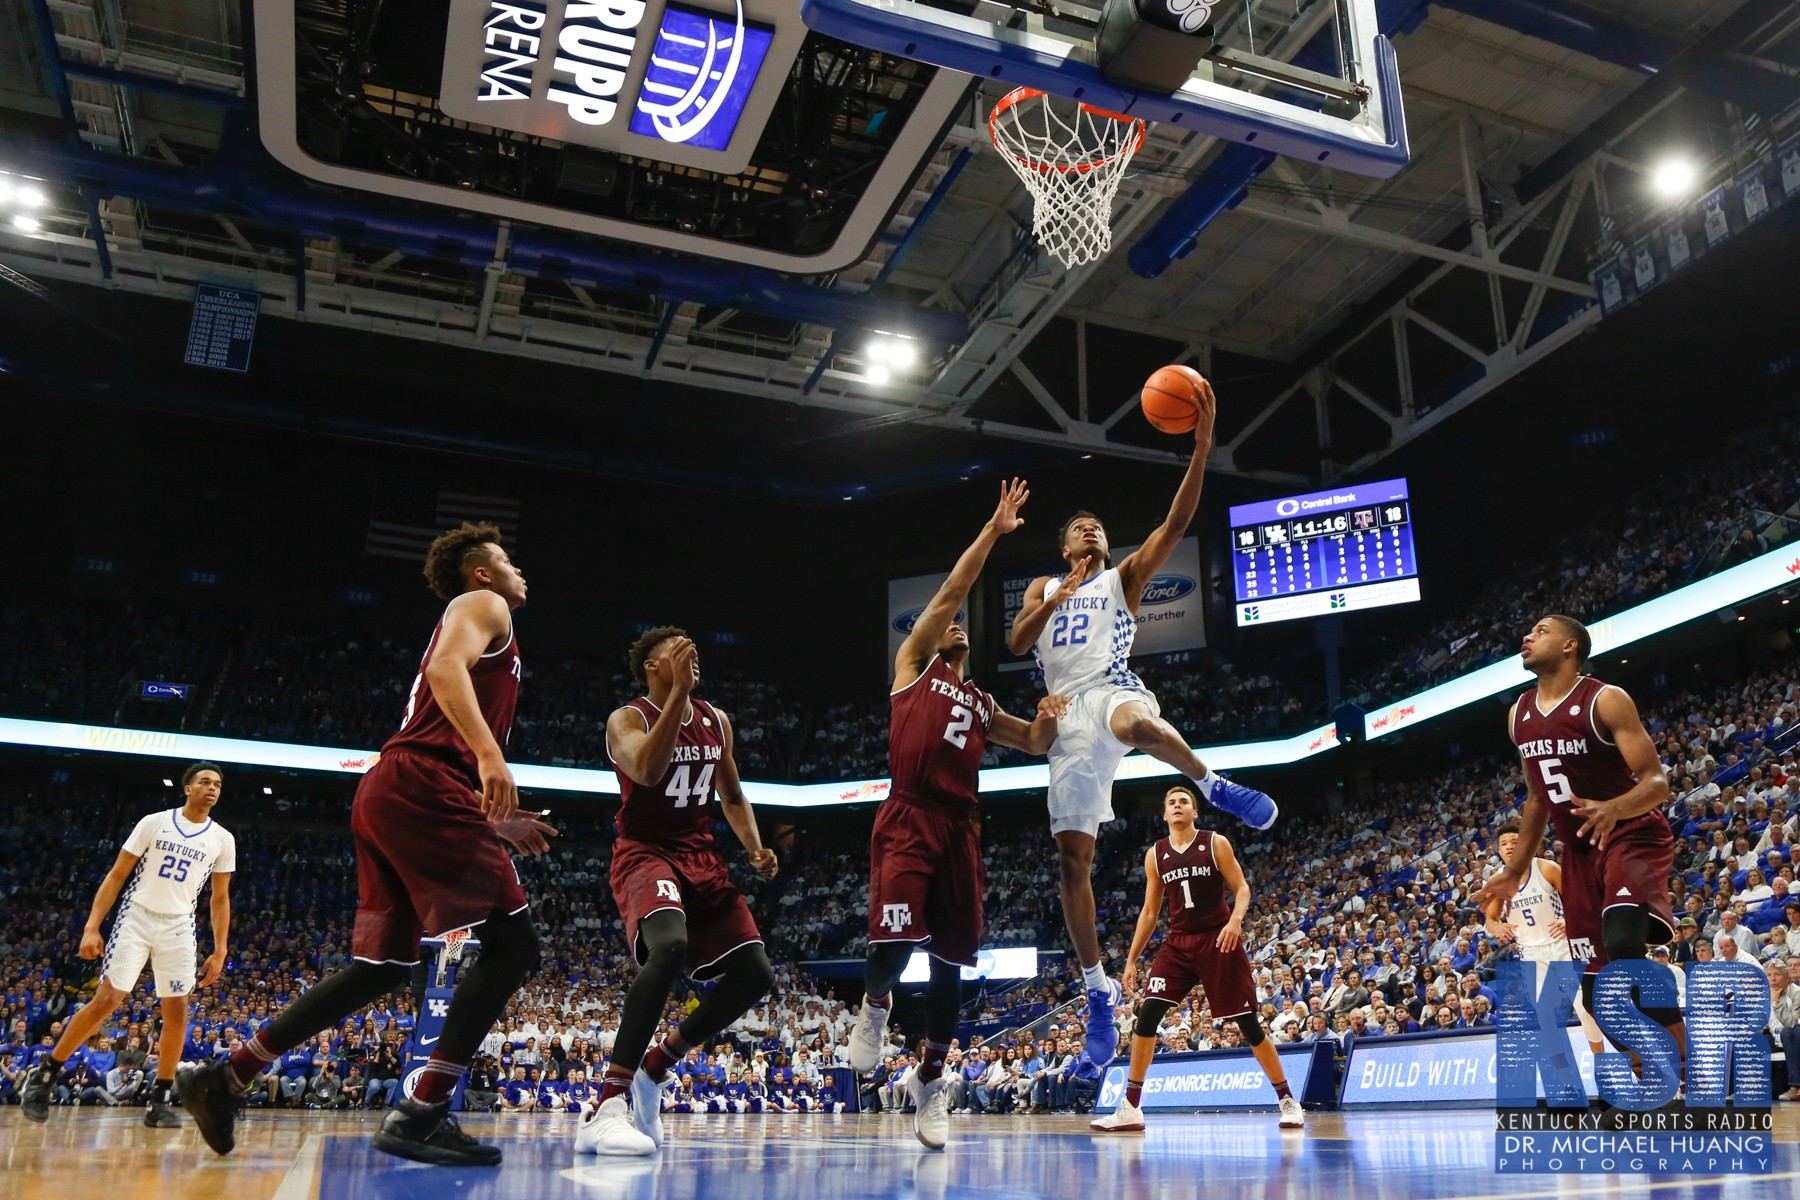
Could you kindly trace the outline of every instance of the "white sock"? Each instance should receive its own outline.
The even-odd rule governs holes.
[[[1107,986],[1107,978],[1102,965],[1097,964],[1083,968],[1083,976],[1084,988],[1088,990],[1103,989]]]
[[[1195,781],[1206,799],[1211,802],[1214,785],[1219,781],[1219,777],[1208,767],[1205,776]]]

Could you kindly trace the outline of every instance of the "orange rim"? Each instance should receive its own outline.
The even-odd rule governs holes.
[[[1044,163],[1020,156],[1001,142],[997,127],[998,120],[1005,112],[1023,101],[1047,95],[1043,90],[1027,87],[1017,87],[1001,98],[990,115],[988,126],[991,142],[1008,160],[1022,167],[1040,172],[1085,173],[1123,158],[1128,159],[1140,149],[1147,133],[1144,121],[1078,101],[1080,109],[1094,116],[1136,126],[1129,145],[1095,162],[1076,164],[1056,164]]]

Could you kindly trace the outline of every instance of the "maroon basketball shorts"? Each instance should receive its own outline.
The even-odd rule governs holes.
[[[1674,854],[1673,837],[1660,819],[1615,829],[1603,851],[1595,851],[1578,841],[1570,841],[1562,863],[1564,918],[1573,959],[1588,959],[1587,972],[1596,972],[1608,962],[1602,935],[1603,913],[1616,906],[1647,905],[1649,913],[1649,944],[1665,944],[1675,937],[1669,886]]]
[[[954,815],[892,796],[880,806],[872,832],[868,930],[868,943],[904,942],[928,945],[931,956],[961,966],[975,967],[983,926],[984,866],[975,811]]]
[[[1177,1005],[1197,985],[1201,987],[1213,1018],[1227,1018],[1254,1011],[1257,1007],[1250,960],[1241,943],[1231,951],[1222,951],[1217,948],[1218,929],[1198,933],[1171,933],[1159,948],[1144,986],[1144,998],[1161,999]]]
[[[697,980],[709,980],[721,974],[720,961],[744,945],[762,943],[761,935],[740,892],[731,882],[725,865],[716,854],[671,851],[620,837],[615,842],[609,882],[636,962],[642,966],[647,956],[638,936],[640,922],[657,911],[670,910],[684,913],[687,926],[687,972]]]
[[[475,925],[495,915],[516,912],[528,904],[508,848],[481,811],[479,796],[459,771],[434,758],[402,749],[384,754],[359,782],[352,808],[351,825],[357,856],[359,906],[354,926],[353,955],[370,962],[417,963],[421,936],[436,936]]]

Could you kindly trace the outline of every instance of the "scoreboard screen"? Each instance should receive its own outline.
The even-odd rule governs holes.
[[[1257,625],[1420,600],[1410,503],[1406,481],[1399,478],[1230,508],[1232,558],[1238,626]]]

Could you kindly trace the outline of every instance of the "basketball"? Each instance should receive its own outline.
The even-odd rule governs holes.
[[[1170,365],[1158,369],[1145,382],[1141,395],[1141,405],[1146,418],[1152,426],[1164,433],[1179,434],[1192,431],[1196,425],[1204,380],[1200,373],[1188,366]]]

